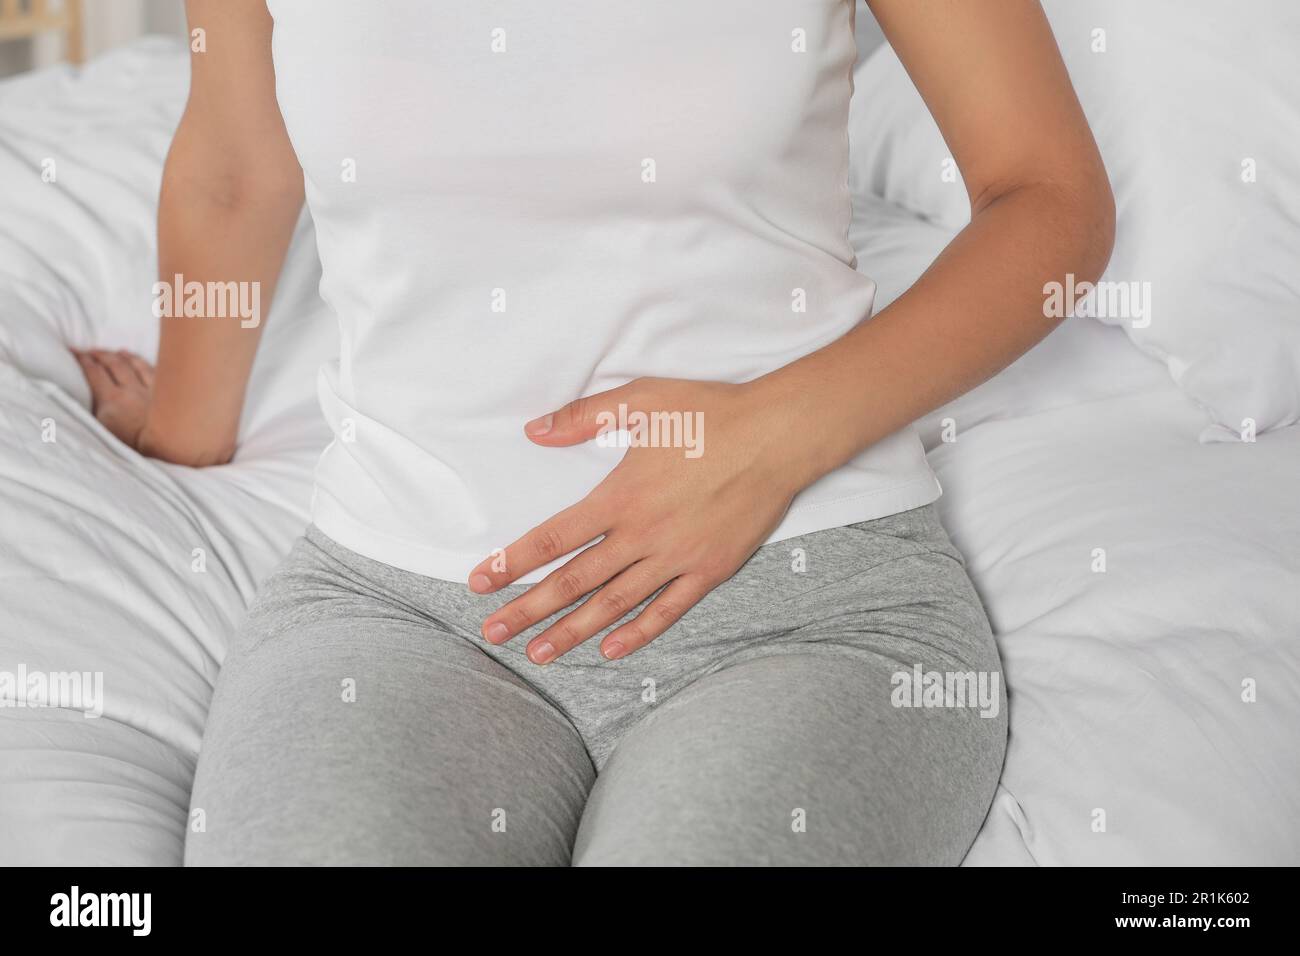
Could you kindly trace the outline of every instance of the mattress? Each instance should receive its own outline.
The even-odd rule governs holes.
[[[150,38],[74,71],[63,67],[0,83],[0,370],[0,675],[85,675],[79,706],[44,707],[38,693],[18,693],[0,712],[0,863],[171,865],[181,861],[192,779],[210,694],[226,645],[255,590],[306,524],[312,465],[329,438],[314,401],[314,369],[336,349],[335,325],[317,295],[319,269],[309,220],[299,226],[253,374],[236,462],[195,471],[141,458],[98,426],[69,345],[129,348],[152,356],[157,338],[148,295],[154,279],[154,214],[163,156],[184,100],[187,66],[182,46]],[[1116,330],[1073,320],[1002,375],[919,424],[945,492],[939,507],[993,620],[1009,687],[1011,735],[1002,783],[968,865],[1295,863],[1299,861],[1300,599],[1300,511],[1294,506],[1300,429],[1285,429],[1250,443],[1199,444],[1202,414]],[[859,197],[852,236],[862,270],[878,280],[883,303],[903,291],[948,239],[941,229],[872,197]]]

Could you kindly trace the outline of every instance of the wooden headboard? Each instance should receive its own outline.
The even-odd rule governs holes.
[[[81,6],[81,0],[63,0],[57,3],[52,0],[0,0],[0,41],[27,38],[49,32],[64,33],[66,57],[73,62],[80,62],[83,56]]]

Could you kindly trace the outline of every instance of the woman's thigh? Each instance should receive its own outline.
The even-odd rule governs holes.
[[[762,619],[764,633],[666,699],[623,734],[601,772],[584,814],[573,857],[576,864],[956,864],[963,858],[987,813],[1006,752],[1006,699],[998,655],[984,611],[957,554],[931,512],[855,527],[878,541],[878,550],[845,533],[812,537],[807,548],[837,571],[812,587],[771,602],[758,587],[732,589],[733,605],[753,594],[754,608],[728,607],[727,616],[751,614]],[[779,569],[764,569],[763,577],[775,579]]]
[[[576,731],[549,703],[477,649],[359,582],[340,581],[309,545],[301,545],[260,596],[218,679],[196,774],[186,852],[186,864],[464,864],[565,865],[594,771]]]
[[[1000,771],[1005,741],[1005,718],[983,718],[970,708],[901,709],[867,689],[879,685],[898,664],[884,659],[875,663],[812,651],[751,659],[701,679],[655,711],[622,740],[601,773],[587,805],[574,852],[574,865],[956,865],[963,858],[986,815]]]

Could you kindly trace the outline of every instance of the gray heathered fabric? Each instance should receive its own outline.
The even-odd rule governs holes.
[[[356,555],[311,528],[264,587],[225,662],[215,694],[196,777],[192,807],[203,810],[204,830],[189,833],[188,864],[956,864],[964,856],[987,811],[1002,766],[1007,722],[999,659],[983,609],[932,505],[910,512],[769,544],[657,641],[618,662],[601,658],[596,638],[542,668],[526,660],[523,646],[537,629],[495,648],[478,636],[482,619],[524,588],[479,597],[460,584],[415,575]],[[997,674],[997,716],[981,717],[976,707],[895,707],[893,676],[919,664],[926,671]]]

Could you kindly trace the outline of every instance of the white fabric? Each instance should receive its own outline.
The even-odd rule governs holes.
[[[1292,426],[1249,443],[1200,445],[1186,435],[1199,414],[1164,384],[1157,390],[981,424],[931,454],[945,491],[940,513],[987,605],[1006,667],[1012,740],[998,799],[969,863],[1015,861],[1022,850],[1001,823],[1009,822],[1034,860],[1042,865],[1294,865],[1300,858],[1300,739],[1300,628],[1300,524],[1294,504],[1294,476],[1300,463],[1300,430]]]
[[[321,404],[337,436],[317,467],[313,519],[333,539],[366,556],[419,573],[463,582],[473,566],[589,493],[619,461],[625,449],[593,442],[564,449],[539,447],[524,436],[523,424],[571,401],[646,375],[742,383],[772,371],[840,337],[871,313],[874,284],[852,266],[845,127],[855,51],[850,4],[830,1],[790,6],[785,0],[669,0],[617,10],[603,0],[577,0],[562,11],[522,4],[272,0],[277,88],[282,111],[304,169],[324,272],[322,292],[341,322],[342,352],[321,374]],[[893,513],[931,502],[939,493],[916,436],[905,429],[802,492],[769,541]],[[522,579],[540,580],[560,559]]]
[[[1118,238],[1106,281],[1149,284],[1150,315],[1118,315],[1102,320],[1122,326],[1139,348],[1162,361],[1176,382],[1213,420],[1202,438],[1238,440],[1248,418],[1259,431],[1300,421],[1300,168],[1294,157],[1300,138],[1300,5],[1291,0],[1261,0],[1246,7],[1214,0],[1045,0],[1044,5],[1111,177],[1118,208]],[[852,125],[851,180],[855,193],[874,192],[954,230],[969,221],[969,202],[961,179],[943,175],[951,154],[894,52],[884,46],[857,69]],[[1253,168],[1255,182],[1242,181]]]
[[[1023,417],[1078,404],[1151,390],[1166,378],[1159,364],[1126,344],[1122,331],[1089,320],[1069,317],[1048,338],[994,378],[916,423],[928,451],[943,441],[953,441],[978,424],[1006,417]],[[877,309],[886,308],[914,282],[952,238],[952,230],[922,219],[902,207],[865,192],[854,196],[854,222],[850,235],[859,259],[873,270],[878,280]]]
[[[151,39],[91,63],[80,76],[66,66],[0,83],[0,385],[0,673],[102,673],[103,715],[93,719],[71,709],[0,707],[0,863],[162,864],[179,863],[193,770],[211,691],[226,643],[254,592],[306,524],[310,469],[328,438],[311,390],[316,368],[337,348],[335,326],[316,293],[320,273],[307,221],[299,231],[277,294],[283,314],[269,323],[253,376],[236,464],[196,471],[144,459],[111,437],[89,414],[89,391],[66,346],[124,347],[155,355],[158,323],[149,310],[155,273],[156,200],[164,155],[183,104],[188,73],[186,52],[173,42]],[[54,182],[41,181],[47,159],[53,161]]]
[[[0,707],[0,864],[178,864],[193,771],[213,678],[245,605],[307,521],[312,465],[326,436],[313,393],[314,369],[336,348],[335,323],[314,292],[319,275],[309,229],[296,239],[254,374],[237,462],[199,472],[144,460],[109,437],[87,413],[88,394],[64,344],[136,347],[152,356],[157,323],[149,314],[155,198],[163,156],[183,99],[185,52],[154,40],[93,63],[80,79],[66,67],[0,86],[0,357],[0,671],[103,671],[105,714],[93,720],[69,710]],[[1184,436],[1197,417],[1155,362],[1135,353],[1116,329],[1073,321],[992,383],[921,423],[945,489],[942,511],[994,622],[1009,679],[1011,736],[1002,789],[968,863],[1293,863],[1300,857],[1298,741],[1300,518],[1294,507],[1300,428],[1281,429],[1252,444],[1200,445]],[[889,299],[923,269],[946,232],[861,196],[853,243]],[[59,159],[60,184],[42,184],[37,171],[47,155]],[[1240,701],[1245,678],[1258,679],[1258,703]],[[942,417],[956,420],[955,442],[940,443]],[[1107,572],[1092,572],[1093,548],[1106,548]],[[57,423],[57,443],[40,441],[46,418]],[[1106,809],[1107,832],[1091,832],[1096,808]],[[195,573],[193,549],[203,549],[206,572]]]

